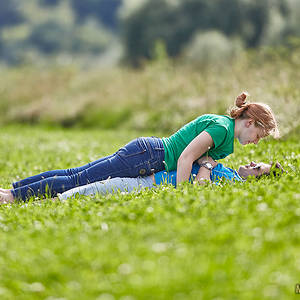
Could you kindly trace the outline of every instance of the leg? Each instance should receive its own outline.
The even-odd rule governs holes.
[[[11,203],[15,201],[15,199],[12,193],[10,192],[12,191],[10,191],[5,193],[1,192],[0,193],[0,204]]]
[[[101,181],[78,187],[72,189],[65,192],[57,195],[60,200],[65,200],[74,196],[77,194],[80,195],[94,195],[99,194],[104,195],[112,193],[117,193],[118,191],[123,192],[131,192],[134,190],[138,191],[143,189],[147,187],[152,189],[153,185],[153,180],[152,176],[148,176],[143,178],[139,177],[135,178],[122,178],[118,177]]]
[[[76,181],[76,186],[80,186],[98,181],[104,180],[110,177],[131,177],[146,176],[164,169],[164,149],[161,140],[157,138],[140,138],[134,140],[126,145],[126,146],[120,149],[108,159],[99,162],[91,167],[84,170],[76,174],[72,175],[74,183]]]
[[[46,178],[57,176],[69,176],[80,172],[100,162],[110,158],[113,155],[109,155],[111,156],[104,157],[80,167],[67,169],[54,170],[48,171],[29,177],[17,182],[12,183],[13,188],[16,188],[28,185],[32,183],[40,181]]]
[[[44,195],[48,193],[52,197],[56,196],[57,193],[62,193],[70,189],[98,181],[104,180],[110,177],[136,177],[140,175],[149,175],[154,172],[162,170],[164,167],[163,161],[164,157],[164,151],[161,140],[157,138],[140,138],[131,142],[114,154],[103,160],[80,172],[66,176],[59,176],[49,177],[22,187],[13,189],[12,192],[15,198],[19,198],[25,201],[28,197]]]
[[[128,165],[128,161],[125,160],[117,154],[115,154],[109,159],[101,162],[81,172],[68,176],[59,176],[49,177],[39,181],[20,187],[11,190],[14,197],[20,199],[24,201],[28,198],[33,196],[37,197],[48,194],[49,196],[53,197],[57,195],[57,193],[62,193],[73,188],[80,186],[107,179],[110,177],[132,177],[133,172],[135,169],[130,168],[130,165]],[[136,172],[135,177],[139,176],[137,170]]]
[[[164,169],[164,165],[161,164],[164,158],[164,151],[161,139],[157,138],[139,138],[141,139],[136,139],[130,142],[122,148],[121,148],[115,153],[109,156],[104,157],[80,167],[67,169],[55,170],[47,171],[24,179],[13,183],[13,188],[16,188],[28,185],[32,183],[40,181],[46,178],[57,176],[70,176],[76,174],[85,170],[104,161],[106,161],[113,157],[116,153],[120,153],[120,155],[124,157],[125,161],[129,156],[132,160],[134,154],[143,154],[144,152],[148,152],[147,154],[151,156],[151,158],[147,157],[149,162],[154,161],[153,166],[154,170],[146,170],[145,173],[143,169],[139,174],[133,176],[143,175],[141,176],[150,175],[153,171],[158,171]],[[135,148],[139,145],[139,149]],[[158,158],[159,162],[155,162]]]

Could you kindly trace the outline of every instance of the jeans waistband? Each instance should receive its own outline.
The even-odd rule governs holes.
[[[165,151],[164,148],[162,141],[162,139],[157,137],[141,137],[140,136],[139,141],[149,152],[150,153],[151,159],[161,161],[163,165]]]

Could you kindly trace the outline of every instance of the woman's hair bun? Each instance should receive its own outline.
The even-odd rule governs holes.
[[[239,96],[237,96],[235,104],[236,104],[236,106],[240,108],[241,107],[246,104],[246,97],[250,95],[246,92],[242,92]]]

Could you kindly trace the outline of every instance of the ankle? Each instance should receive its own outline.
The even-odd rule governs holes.
[[[0,203],[13,203],[15,200],[13,195],[11,191],[9,189],[8,193],[0,192]]]

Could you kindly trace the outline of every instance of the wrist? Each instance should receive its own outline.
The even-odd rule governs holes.
[[[204,162],[203,162],[200,164],[199,165],[201,169],[202,167],[205,168],[211,172],[214,167],[211,162],[207,161]]]
[[[210,162],[213,166],[214,167],[216,167],[218,164],[219,163],[212,158],[213,157],[208,156],[206,157],[202,157],[197,161],[199,165],[206,162]]]

